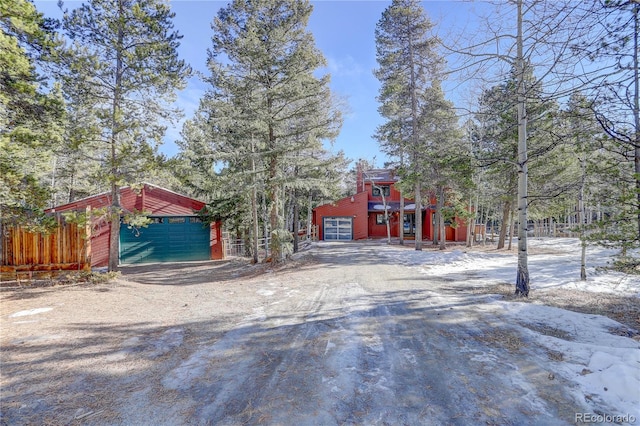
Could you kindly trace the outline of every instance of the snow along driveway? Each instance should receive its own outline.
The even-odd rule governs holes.
[[[470,287],[484,284],[473,269],[459,269],[430,275],[414,262],[398,263],[398,258],[415,255],[410,249],[370,243],[321,243],[291,266],[276,272],[248,275],[256,268],[235,262],[126,267],[124,279],[114,284],[51,290],[36,289],[2,293],[2,421],[8,424],[35,423],[74,424],[213,424],[217,425],[260,424],[331,425],[335,424],[534,425],[574,424],[587,416],[603,416],[612,421],[638,418],[639,342],[607,332],[618,323],[599,316],[578,314],[548,307],[502,301],[498,297],[474,294]]]

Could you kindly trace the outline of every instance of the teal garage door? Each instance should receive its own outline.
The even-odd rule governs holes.
[[[126,224],[121,224],[120,239],[120,263],[124,264],[137,263],[166,262],[210,260],[210,229],[196,217],[152,217],[153,222],[146,227],[138,229],[129,229]]]

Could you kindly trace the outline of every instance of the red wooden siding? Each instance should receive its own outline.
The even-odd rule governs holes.
[[[376,224],[376,214],[383,214],[384,210],[378,210],[375,204],[383,204],[382,196],[373,196],[371,178],[375,179],[376,186],[390,186],[390,194],[384,198],[386,202],[394,205],[394,211],[390,212],[391,237],[398,237],[402,229],[403,221],[397,210],[402,194],[396,189],[393,173],[386,170],[376,170],[364,172],[358,166],[356,187],[359,192],[352,197],[347,197],[330,204],[323,205],[314,209],[313,222],[318,228],[318,237],[321,241],[324,237],[323,228],[323,217],[353,217],[353,239],[380,238],[386,238],[386,224]],[[427,241],[433,239],[433,211],[431,207],[436,204],[435,196],[431,195],[430,197],[423,199],[422,224],[422,241]],[[455,241],[462,242],[466,241],[467,227],[462,225],[462,221],[457,218],[458,228],[453,228],[449,226],[445,228],[445,236],[448,241]],[[405,199],[405,206],[409,207],[414,204],[413,200]],[[406,209],[404,213],[415,213],[415,208]],[[370,202],[372,211],[368,211]],[[365,175],[370,177],[365,179]]]
[[[161,188],[145,186],[144,197],[144,209],[153,212],[154,215],[169,216],[193,215],[195,211],[201,210],[204,207],[205,203],[190,198]]]
[[[400,201],[401,195],[400,191],[396,189],[392,182],[381,182],[376,184],[380,186],[390,186],[390,195],[385,197],[386,201],[389,202],[396,201]],[[382,196],[373,196],[372,188],[374,188],[370,182],[365,182],[365,191],[369,193],[369,201],[378,201],[382,204]],[[406,202],[409,203],[409,201]]]
[[[362,192],[351,197],[347,197],[337,201],[335,204],[326,204],[318,207],[313,211],[314,218],[314,222],[318,227],[318,239],[324,240],[323,225],[323,217],[353,217],[353,239],[366,239],[368,231],[367,212],[367,202],[368,200],[366,192]]]
[[[101,223],[94,223],[93,228],[91,242],[92,252],[90,262],[91,260],[91,266],[96,267],[108,267],[110,234],[110,223],[103,222]]]
[[[369,212],[369,237],[376,238],[387,238],[386,224],[377,224],[377,215],[379,214],[384,216],[384,211],[379,212]],[[399,212],[389,212],[390,226],[390,231],[391,237],[399,237]]]
[[[157,186],[146,184],[138,192],[129,187],[123,187],[120,191],[120,205],[126,211],[146,211],[155,216],[190,216],[204,207],[205,203]],[[110,238],[110,223],[102,221],[101,223],[94,223],[91,242],[92,247],[91,266],[96,267],[108,266]],[[103,193],[60,206],[50,210],[56,212],[81,211],[89,207],[96,209],[111,206],[111,193]],[[211,259],[220,259],[224,257],[221,234],[221,224],[215,223],[211,225]]]
[[[211,224],[211,235],[210,245],[211,251],[211,259],[215,260],[219,260],[224,259],[224,250],[222,234],[222,228],[220,222],[216,222]]]

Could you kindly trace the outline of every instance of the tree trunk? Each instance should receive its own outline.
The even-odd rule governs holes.
[[[518,125],[518,217],[519,224],[518,241],[518,259],[515,295],[528,298],[530,287],[530,280],[528,268],[527,233],[527,227],[528,219],[527,215],[528,201],[528,168],[527,135],[526,95],[525,78],[525,63],[523,55],[523,14],[522,7],[523,0],[517,0],[517,54],[516,65],[519,78],[517,91],[518,97],[517,111]]]
[[[282,254],[279,248],[279,242],[274,238],[273,231],[280,229],[280,218],[278,214],[279,198],[279,189],[276,180],[278,163],[276,158],[272,157],[270,162],[269,175],[270,184],[269,193],[271,202],[269,220],[271,234],[271,243],[270,245],[272,262],[276,263],[282,261]]]
[[[423,226],[422,215],[421,185],[418,181],[415,185],[415,246],[415,250],[420,251],[422,250],[422,230]]]
[[[581,258],[580,279],[585,282],[587,278],[586,269],[586,232],[584,196],[586,181],[586,152],[581,159],[581,166],[582,172],[580,188],[578,195],[578,220],[580,228],[581,252]]]
[[[514,209],[510,209],[510,215],[509,224],[510,222],[509,238],[507,250],[511,251],[512,247],[512,243],[515,229],[515,213]]]
[[[110,164],[111,194],[111,204],[110,219],[111,223],[109,249],[108,271],[117,271],[119,263],[119,246],[120,224],[120,189],[119,185],[117,147],[120,132],[119,119],[120,102],[123,68],[123,47],[124,33],[123,24],[119,22],[117,38],[115,78],[113,92],[113,96],[111,116]],[[119,16],[124,16],[124,7],[121,0],[118,3],[118,12]]]
[[[434,246],[438,245],[439,238],[440,232],[439,220],[440,216],[437,213],[437,205],[436,208],[436,212],[432,213],[430,218],[425,218],[425,220],[431,220],[432,222],[432,243]]]
[[[440,236],[439,241],[439,249],[442,250],[446,249],[446,234],[445,223],[443,215],[444,203],[444,187],[440,187],[438,190],[438,198],[437,203],[439,232]]]
[[[481,230],[482,234],[482,246],[486,248],[486,238],[487,226],[486,213],[486,209],[483,205],[482,211],[480,217],[482,228]]]
[[[505,200],[503,206],[503,212],[500,230],[498,243],[497,245],[497,249],[503,249],[505,245],[505,240],[507,232],[509,225],[509,216],[511,209],[511,203],[509,200]]]
[[[417,124],[418,120],[418,105],[417,82],[414,57],[414,49],[412,37],[412,33],[409,31],[408,49],[409,47],[410,85],[411,115],[411,135],[413,168],[418,167],[418,128]],[[421,183],[422,173],[417,174],[415,185],[415,250],[422,251],[422,229],[423,225],[422,216]]]
[[[404,211],[405,207],[404,202],[404,196],[402,192],[400,194],[399,221],[399,243],[401,246],[404,245],[404,215],[405,215]]]
[[[252,136],[252,147],[251,145],[252,153],[251,159],[252,175],[252,190],[251,197],[252,219],[252,238],[252,259],[254,264],[259,263],[258,252],[259,228],[257,197],[256,167],[255,162],[255,147],[254,142]]]
[[[313,207],[312,209],[313,204],[313,200],[312,195],[309,195],[308,198],[307,225],[306,228],[307,231],[306,234],[307,240],[311,240],[313,221]]]
[[[267,203],[266,194],[263,193],[261,203],[262,207],[263,227],[263,233],[265,253],[264,258],[265,262],[268,258],[270,253],[269,240],[269,213]]]
[[[635,132],[634,164],[635,168],[635,175],[634,175],[637,193],[636,200],[638,234],[636,237],[638,243],[640,243],[640,90],[639,59],[638,53],[639,49],[640,13],[640,6],[636,4],[634,8],[634,52],[633,56],[634,72],[634,92],[633,109]]]
[[[117,271],[119,263],[119,246],[120,224],[120,211],[121,211],[119,199],[120,199],[120,187],[114,182],[111,183],[111,196],[112,200],[111,204],[110,219],[111,228],[110,229],[109,251],[108,272]]]
[[[292,197],[293,197],[293,238],[294,236],[293,243],[293,252],[296,253],[299,251],[299,206],[297,196],[297,191],[298,190],[294,189]]]
[[[469,201],[468,205],[471,210],[472,208],[473,216],[468,219],[467,235],[467,239],[466,246],[470,248],[473,246],[473,242],[475,230],[476,215],[477,207],[477,193],[476,195],[476,202],[474,207],[473,203],[472,196],[469,197]]]

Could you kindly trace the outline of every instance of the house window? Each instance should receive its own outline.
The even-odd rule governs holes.
[[[202,219],[198,217],[191,217],[190,219],[189,217],[189,222],[192,223],[202,223]]]
[[[158,224],[164,223],[164,218],[160,217],[150,217],[151,223]]]
[[[384,196],[390,196],[390,186],[386,185],[381,185],[383,186],[374,186],[372,189],[372,194],[374,197],[378,197],[384,194]]]
[[[376,223],[377,225],[381,225],[385,224],[384,214],[376,214]]]
[[[184,217],[171,217],[169,218],[168,219],[168,223],[172,224],[183,223],[186,221]]]

